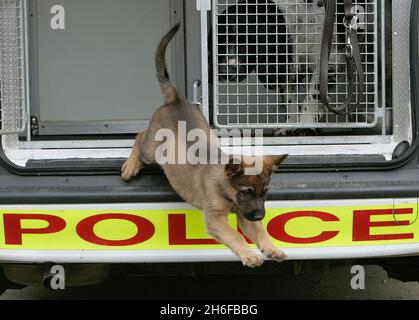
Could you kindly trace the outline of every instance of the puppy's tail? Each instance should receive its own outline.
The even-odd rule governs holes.
[[[167,68],[166,58],[166,54],[167,48],[170,43],[180,28],[180,23],[178,23],[164,36],[159,45],[157,50],[156,57],[156,63],[157,77],[159,82],[161,86],[165,101],[166,104],[173,104],[181,98],[177,89],[171,81]]]

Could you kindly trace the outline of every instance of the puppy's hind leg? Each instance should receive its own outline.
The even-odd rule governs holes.
[[[263,222],[253,222],[246,220],[242,215],[238,215],[239,226],[243,232],[251,241],[255,243],[263,254],[268,258],[278,262],[282,262],[287,259],[286,254],[274,246],[271,240],[262,223]]]
[[[123,165],[121,171],[121,176],[123,180],[128,181],[132,179],[133,177],[137,176],[142,168],[142,162],[141,149],[145,139],[146,131],[145,131],[138,134],[134,143],[131,154],[129,158]]]

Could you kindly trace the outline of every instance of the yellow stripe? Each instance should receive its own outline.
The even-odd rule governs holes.
[[[0,215],[0,249],[27,250],[204,250],[223,249],[224,245],[212,244],[206,233],[202,212],[192,210],[44,210],[1,210]],[[416,243],[418,234],[418,223],[414,223],[418,212],[415,204],[404,204],[397,207],[398,211],[405,209],[406,213],[392,214],[393,205],[359,206],[268,209],[264,223],[275,245],[282,248],[301,248],[363,246]],[[57,228],[61,222],[65,229],[43,234],[46,228]],[[233,228],[237,228],[236,216],[230,215],[230,222]],[[118,219],[99,220],[101,218],[112,217],[113,214],[118,214]],[[105,243],[97,243],[97,239],[102,239]],[[39,219],[32,219],[40,215],[44,215]],[[128,242],[135,237],[133,244]],[[46,220],[53,220],[51,225]],[[117,244],[121,241],[126,244]]]

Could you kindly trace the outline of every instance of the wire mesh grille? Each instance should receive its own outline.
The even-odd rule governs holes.
[[[24,28],[24,5],[23,0],[0,0],[0,134],[13,133],[18,133],[23,131],[26,123],[25,110],[26,105],[25,98],[25,71]]]
[[[358,18],[358,30],[366,82],[364,90],[365,94],[357,111],[350,115],[338,116],[327,111],[319,100],[318,84],[319,80],[319,66],[325,7],[318,6],[317,1],[295,0],[213,0],[213,31],[209,38],[212,43],[212,69],[210,73],[214,91],[213,102],[215,124],[219,127],[281,128],[368,128],[376,126],[381,107],[378,105],[377,16],[376,0],[354,0],[354,10]],[[345,100],[348,90],[348,84],[345,55],[346,30],[343,24],[343,0],[338,0],[333,47],[329,69],[329,93],[332,107],[340,104]]]

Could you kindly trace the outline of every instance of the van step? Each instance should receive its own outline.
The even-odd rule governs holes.
[[[87,159],[68,159],[30,160],[27,164],[27,169],[41,169],[46,168],[50,169],[63,168],[105,168],[119,170],[126,159],[121,158],[109,159],[93,159],[89,158]],[[324,165],[347,164],[374,163],[386,161],[385,157],[378,155],[370,155],[366,156],[362,155],[356,155],[352,156],[344,155],[340,156],[291,156],[286,160],[285,164],[290,165],[295,165],[326,164]],[[155,170],[156,170],[156,167],[151,167]]]

